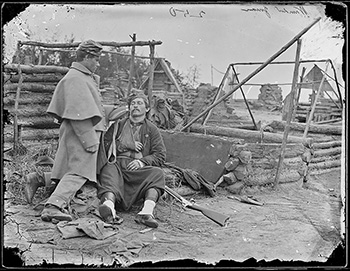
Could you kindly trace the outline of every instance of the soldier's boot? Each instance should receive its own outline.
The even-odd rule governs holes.
[[[25,185],[24,192],[26,200],[28,204],[31,204],[34,196],[36,192],[39,187],[45,186],[45,179],[44,174],[40,174],[36,172],[34,172],[24,176],[25,181]]]
[[[52,222],[53,220],[54,219],[60,221],[72,221],[72,219],[71,215],[68,214],[66,210],[50,204],[46,204],[41,214],[41,219],[46,222]]]
[[[152,228],[156,228],[158,227],[158,223],[154,217],[153,215],[153,211],[159,196],[157,190],[153,188],[150,189],[146,191],[144,204],[142,209],[137,215],[134,220],[138,223],[141,223],[147,226]]]
[[[58,179],[51,179],[51,173],[44,173],[45,177],[45,185],[44,198],[48,198],[54,191],[59,181]]]
[[[107,192],[102,195],[102,196],[100,200],[99,211],[99,213],[103,221],[107,223],[114,224],[121,224],[124,220],[116,214],[115,208],[115,204],[116,198],[113,192]]]

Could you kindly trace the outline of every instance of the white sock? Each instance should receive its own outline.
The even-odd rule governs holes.
[[[115,210],[113,201],[109,200],[105,200],[107,201],[104,201],[103,205],[105,205],[111,209],[112,215],[114,219],[116,216],[116,212]]]
[[[144,205],[142,209],[138,214],[142,215],[145,214],[154,216],[153,215],[153,211],[155,206],[155,202],[151,200],[145,200]]]

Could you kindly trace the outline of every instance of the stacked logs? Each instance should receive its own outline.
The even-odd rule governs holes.
[[[342,118],[342,109],[338,108],[335,104],[323,101],[323,102],[317,105],[316,106],[312,121],[317,122]],[[307,122],[309,115],[311,111],[311,103],[299,103],[297,107],[296,114],[296,119],[300,121],[301,122]]]
[[[281,150],[281,144],[275,143],[244,143],[246,144],[236,146],[237,149],[245,150],[251,152],[252,158],[250,162],[251,166],[251,170],[249,176],[245,182],[245,186],[261,186],[274,184],[273,183],[275,179],[277,166]],[[286,146],[281,175],[281,183],[298,182],[301,178],[300,169],[305,167],[305,163],[302,159],[303,154],[308,151],[308,146],[302,143],[288,143]]]
[[[8,110],[12,119],[16,118],[18,126],[17,129],[21,141],[41,141],[50,141],[58,138],[59,125],[55,122],[53,117],[46,112],[57,84],[69,70],[69,67],[54,66],[6,64],[4,67],[3,79],[4,77],[4,92],[3,99],[4,109]],[[113,95],[115,91],[113,88],[102,91],[103,102],[106,104],[115,103],[111,99],[111,92]],[[5,142],[13,142],[15,137],[13,133],[16,133],[16,127],[9,133],[7,132],[4,138]]]
[[[288,136],[287,143],[287,148],[285,152],[284,164],[285,170],[282,171],[282,175],[291,173],[294,177],[289,176],[289,180],[295,180],[302,177],[305,169],[311,175],[321,174],[328,171],[340,169],[342,162],[341,158],[342,148],[342,142],[340,137],[338,128],[329,130],[330,127],[323,126],[323,130],[316,129],[322,125],[318,125],[313,132],[324,138],[320,140],[311,133],[309,137],[305,138],[293,135]],[[253,131],[241,129],[222,127],[205,126],[197,124],[193,124],[190,128],[190,132],[195,133],[225,137],[239,139],[243,139],[249,148],[245,150],[251,151],[253,155],[253,160],[254,176],[260,176],[261,180],[252,180],[252,183],[265,182],[264,178],[273,180],[273,174],[276,170],[277,162],[277,157],[282,149],[280,147],[284,136],[280,133],[273,133],[265,132],[262,134],[258,131]],[[303,154],[311,152],[310,160],[305,161],[302,158]],[[332,136],[326,136],[326,133],[331,133]],[[295,127],[291,125],[292,130],[300,126]],[[271,169],[270,173],[266,172]],[[300,176],[296,175],[297,171]]]
[[[49,114],[45,113],[49,104],[53,93],[57,84],[69,70],[67,67],[36,65],[26,65],[8,64],[4,66],[4,108],[8,110],[13,117],[17,119],[18,127],[18,132],[22,141],[31,141],[50,140],[58,137],[58,130],[59,126]],[[6,137],[4,141],[13,141],[13,138]]]
[[[333,170],[340,170],[342,163],[341,157],[342,149],[342,140],[333,140],[335,141],[321,142],[317,142],[313,143],[312,148],[312,154],[310,162],[308,165],[308,172],[312,175],[314,175]]]

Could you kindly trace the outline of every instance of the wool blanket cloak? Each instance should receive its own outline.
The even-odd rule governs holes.
[[[98,86],[93,74],[85,67],[79,63],[74,62],[68,72],[58,84],[55,90],[47,112],[55,117],[61,124],[59,134],[59,143],[52,174],[52,179],[61,179],[66,173],[76,174],[96,183],[96,166],[97,152],[93,153],[87,152],[86,148],[99,143],[101,132],[105,130],[107,126],[106,124],[105,113],[102,103],[102,97],[98,89]],[[79,123],[79,129],[72,125]]]

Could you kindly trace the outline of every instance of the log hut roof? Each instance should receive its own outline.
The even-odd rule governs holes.
[[[175,77],[170,68],[166,62],[163,58],[156,58],[155,61],[154,72],[155,70],[154,77],[154,88],[156,88],[158,83],[161,83],[156,79],[158,79],[164,83],[164,77],[165,76],[167,81],[166,83],[174,86],[174,91],[183,94],[183,92]],[[143,89],[148,86],[149,77],[149,75],[143,82],[140,87]],[[163,78],[160,77],[161,73],[163,76]],[[162,90],[164,89],[160,89],[158,90]],[[160,87],[162,87],[161,84]]]
[[[314,66],[304,77],[303,80],[302,88],[319,90],[318,89],[323,76],[323,73],[321,69],[315,63]],[[322,90],[325,91],[330,92],[334,92],[334,90],[325,77]]]

